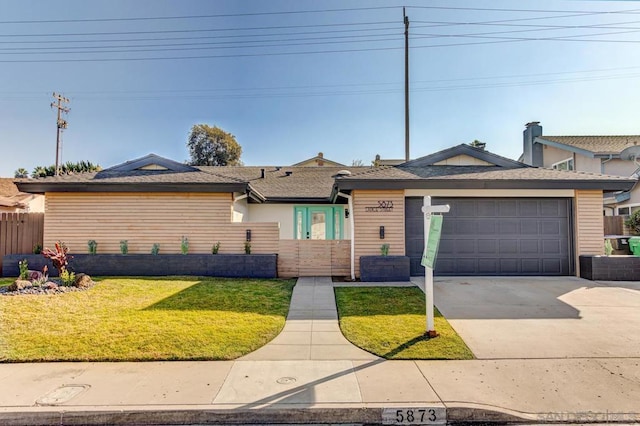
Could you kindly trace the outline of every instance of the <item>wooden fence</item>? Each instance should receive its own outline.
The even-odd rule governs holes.
[[[0,213],[0,272],[2,268],[2,256],[9,254],[28,254],[33,253],[34,246],[39,244],[42,248],[43,241],[44,213]]]
[[[348,276],[350,273],[350,240],[280,240],[279,244],[278,261],[278,276],[283,277],[326,276]]]
[[[624,222],[629,216],[604,216],[604,235],[628,235],[629,231],[625,228]]]

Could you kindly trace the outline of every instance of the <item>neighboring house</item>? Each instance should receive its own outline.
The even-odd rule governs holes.
[[[635,155],[621,155],[626,148],[640,146],[640,135],[612,136],[551,136],[543,135],[542,128],[538,122],[527,123],[524,133],[522,162],[530,165],[561,170],[577,171],[611,175],[629,177],[637,180],[640,169],[640,154],[636,160]],[[636,185],[633,189],[626,191],[605,192],[603,199],[604,215],[627,215],[640,208],[640,186]]]
[[[324,158],[323,152],[319,152],[317,156],[308,159],[297,163],[292,165],[296,167],[321,167],[325,166],[332,167],[344,167],[345,165]]]
[[[23,191],[46,194],[47,208],[44,230],[45,246],[62,239],[76,252],[87,252],[87,240],[96,240],[101,253],[118,253],[120,240],[128,239],[130,253],[148,253],[154,243],[160,244],[160,253],[179,253],[181,236],[189,237],[190,253],[209,253],[214,242],[221,241],[220,253],[241,253],[246,239],[250,240],[253,253],[277,253],[279,276],[350,275],[351,267],[357,277],[360,256],[380,254],[381,244],[390,244],[389,255],[409,255],[412,275],[422,274],[423,226],[422,202],[425,195],[433,196],[433,202],[452,206],[444,221],[443,234],[435,270],[440,275],[576,275],[578,255],[603,253],[603,221],[601,209],[603,191],[629,190],[635,184],[633,179],[595,174],[536,168],[464,144],[397,166],[367,167],[306,167],[302,166],[224,167],[191,167],[152,154],[99,172],[20,181],[17,186]]]
[[[19,191],[12,178],[0,178],[0,212],[15,213],[44,212],[44,196],[37,194],[24,193]]]

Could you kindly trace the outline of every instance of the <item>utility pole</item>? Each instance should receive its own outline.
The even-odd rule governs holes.
[[[60,150],[61,150],[60,141],[61,131],[67,128],[67,121],[62,118],[62,113],[67,113],[71,110],[67,107],[63,106],[63,103],[70,103],[69,99],[66,98],[54,92],[52,97],[58,102],[56,103],[55,101],[51,103],[51,107],[57,109],[57,126],[56,149],[55,172],[55,176],[59,176]]]
[[[403,8],[403,12],[405,31],[404,33],[405,37],[405,161],[410,161],[410,144],[409,121],[409,19],[407,15],[404,6]]]

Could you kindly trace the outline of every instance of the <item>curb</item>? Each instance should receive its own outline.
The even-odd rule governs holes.
[[[30,411],[0,412],[0,424],[7,426],[33,426],[54,425],[65,426],[144,425],[148,426],[191,425],[292,424],[359,424],[378,425],[383,424],[381,407],[340,408],[294,408],[290,409],[276,408],[244,409],[239,410],[225,409],[162,409],[154,410],[149,408],[143,409],[50,410],[44,411]],[[474,424],[546,424],[604,423],[629,423],[631,419],[606,419],[596,413],[585,413],[579,418],[570,416],[538,414],[527,413],[472,406],[447,407],[447,424],[455,425]]]

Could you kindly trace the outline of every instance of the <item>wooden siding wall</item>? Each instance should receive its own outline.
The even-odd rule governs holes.
[[[576,190],[575,197],[575,213],[576,265],[579,265],[579,255],[600,255],[604,254],[604,232],[602,208],[603,192],[600,190]]]
[[[34,246],[38,244],[42,246],[43,240],[44,213],[0,213],[0,273],[2,269],[2,256],[10,254],[32,254]]]
[[[350,240],[279,240],[278,265],[278,276],[283,277],[316,276],[350,276]]]
[[[387,190],[383,191],[367,190],[358,190],[353,192],[353,214],[355,229],[355,266],[356,276],[359,276],[359,257],[365,255],[379,255],[381,244],[390,244],[389,255],[405,255],[405,243],[404,190]],[[386,211],[375,210],[380,206],[379,202],[393,203],[393,209]],[[385,226],[385,238],[381,240],[379,234],[380,226]]]
[[[220,253],[243,253],[247,228],[252,232],[252,253],[273,253],[278,244],[279,230],[277,223],[231,223],[231,194],[227,193],[46,193],[46,215],[44,226],[44,245],[50,247],[57,240],[65,241],[73,253],[88,253],[87,241],[92,239],[98,242],[98,253],[120,253],[120,240],[128,240],[129,253],[150,253],[153,243],[160,243],[160,254],[180,253],[182,235],[189,239],[189,253],[210,253],[213,243],[221,242]]]

